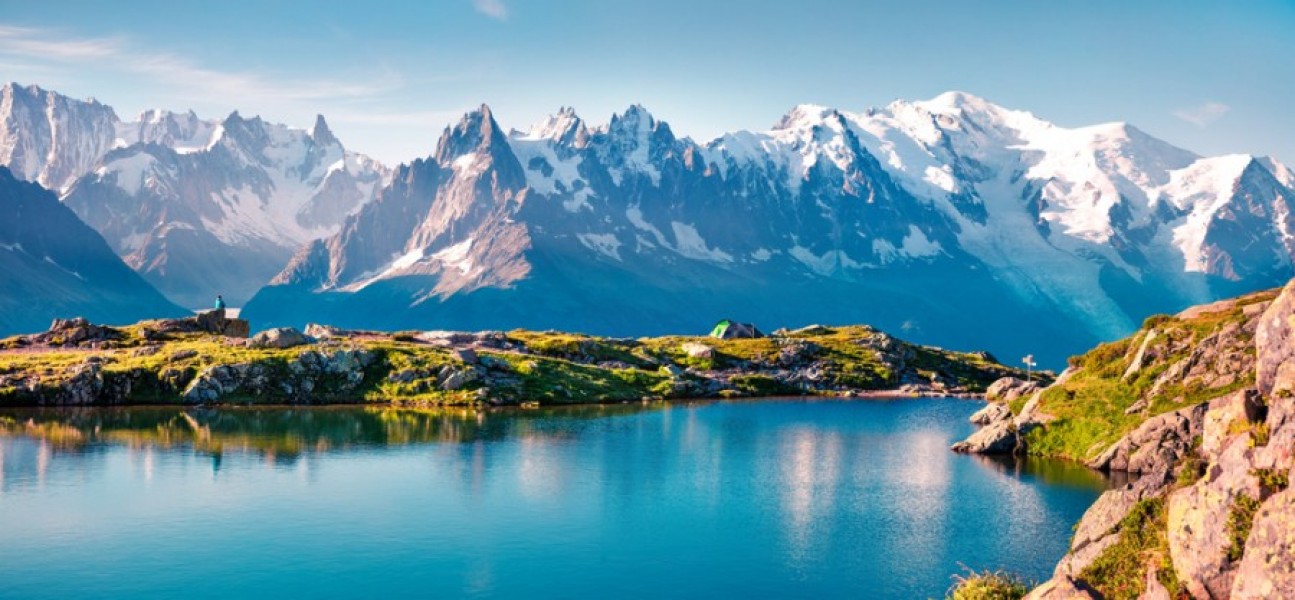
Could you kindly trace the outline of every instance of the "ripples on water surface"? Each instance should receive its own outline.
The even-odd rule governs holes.
[[[960,562],[974,568],[1005,568],[1041,579],[1064,551],[1073,524],[1107,484],[1087,469],[1060,463],[1006,463],[952,454],[947,445],[972,430],[965,419],[982,404],[963,400],[831,401],[785,400],[483,412],[358,408],[198,410],[132,409],[0,412],[0,564],[4,565],[3,597],[377,597],[386,595],[452,597],[794,597],[941,598]]]

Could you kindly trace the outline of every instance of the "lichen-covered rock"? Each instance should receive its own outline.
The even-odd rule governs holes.
[[[1190,593],[1196,598],[1227,598],[1233,584],[1234,566],[1228,556],[1231,540],[1229,528],[1229,518],[1239,497],[1259,498],[1261,492],[1258,480],[1253,473],[1248,433],[1232,438],[1207,469],[1204,478],[1192,485],[1169,494],[1167,509],[1167,533],[1171,557],[1179,579]]]
[[[1116,442],[1088,463],[1090,468],[1137,473],[1167,471],[1181,458],[1191,451],[1194,437],[1200,434],[1207,403],[1198,405],[1159,415],[1148,419],[1131,432]]]
[[[971,423],[978,425],[986,425],[1011,418],[1011,412],[1007,405],[995,402],[991,402],[973,414],[969,419]]]
[[[313,341],[295,328],[272,328],[256,334],[251,341],[251,346],[259,348],[289,348],[308,344]]]
[[[1237,567],[1231,594],[1232,600],[1295,598],[1295,490],[1288,490],[1274,495],[1262,504],[1255,516],[1242,558]]]
[[[1255,367],[1256,371],[1256,387],[1262,395],[1271,396],[1283,391],[1295,391],[1295,369],[1287,368],[1285,372],[1278,374],[1282,366],[1288,363],[1295,363],[1295,280],[1291,280],[1272,302],[1259,319],[1254,336],[1256,355]]]
[[[1248,388],[1211,401],[1203,417],[1201,451],[1203,456],[1213,456],[1219,453],[1233,432],[1234,427],[1260,421],[1266,411],[1263,401],[1256,390]]]

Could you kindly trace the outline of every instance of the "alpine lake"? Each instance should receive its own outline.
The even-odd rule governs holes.
[[[841,400],[777,398],[764,400],[688,402],[533,409],[425,410],[368,407],[28,409],[0,411],[0,565],[4,565],[3,598],[494,597],[559,598],[940,598],[966,569],[1001,569],[1043,580],[1066,550],[1074,522],[1111,482],[1080,465],[1050,461],[989,459],[955,454],[947,448],[973,430],[967,418],[984,403],[957,399]]]

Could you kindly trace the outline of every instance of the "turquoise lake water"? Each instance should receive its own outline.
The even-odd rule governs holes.
[[[570,598],[941,598],[960,567],[1004,569],[1044,579],[1064,552],[1074,524],[1108,483],[1083,467],[1054,462],[999,462],[951,453],[947,446],[972,430],[966,419],[982,402],[946,399],[872,401],[780,400],[478,412],[347,408],[190,410],[138,409],[0,411],[0,598],[483,597]]]

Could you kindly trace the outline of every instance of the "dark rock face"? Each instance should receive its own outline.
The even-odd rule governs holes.
[[[34,184],[18,181],[7,169],[0,167],[0,223],[0,336],[41,330],[54,319],[70,315],[79,315],[98,323],[131,323],[142,319],[180,315],[188,313],[167,300],[121,261],[98,234],[83,223],[51,193]]]

